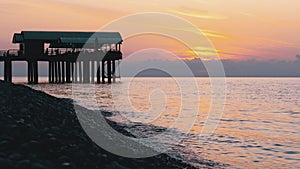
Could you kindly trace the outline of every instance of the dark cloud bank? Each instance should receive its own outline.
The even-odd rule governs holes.
[[[223,66],[227,77],[300,77],[300,55],[297,55],[297,60],[291,61],[283,61],[273,60],[269,61],[247,60],[243,61],[225,60],[222,61]],[[203,63],[200,59],[196,59],[189,61],[184,61],[191,69],[195,76],[200,77],[206,77],[208,76],[207,72]],[[150,69],[146,71],[141,72],[138,76],[168,76],[167,74],[157,70]],[[177,72],[176,74],[180,75],[176,61],[157,61],[157,64],[163,64],[170,65],[167,67],[172,67],[173,71]],[[205,61],[210,63],[212,65],[214,61]]]
[[[249,60],[242,61],[226,60],[222,61],[224,67],[225,73],[227,77],[300,77],[300,55],[295,56],[297,59],[293,61],[285,61],[271,60],[267,61]],[[168,67],[170,71],[175,72],[176,75],[181,76],[186,76],[181,73],[180,66],[180,61],[158,60],[149,60],[147,61],[138,61],[126,64],[126,65],[121,71],[123,76],[128,76],[131,69],[129,68],[137,64],[143,64],[151,62],[156,65],[164,65]],[[189,67],[195,76],[200,77],[204,77],[208,76],[205,67],[203,63],[200,59],[196,59],[188,61],[184,61]],[[168,74],[158,70],[152,69],[148,69],[141,72],[136,76],[145,77],[164,77],[169,76]],[[26,76],[27,72],[26,63],[14,63],[13,76]],[[46,62],[39,64],[39,72],[40,76],[47,76],[47,72],[48,66]],[[3,76],[3,63],[0,63],[0,76]],[[215,61],[204,61],[212,63]]]

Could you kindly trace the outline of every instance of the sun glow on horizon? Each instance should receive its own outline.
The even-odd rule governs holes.
[[[292,11],[299,11],[300,1],[296,0],[280,1],[275,1],[267,0],[262,3],[273,4],[268,6],[261,5],[262,2],[258,0],[248,1],[243,1],[229,0],[225,2],[220,0],[213,0],[209,1],[199,0],[200,1],[192,0],[187,3],[177,0],[174,1],[168,0],[162,2],[157,0],[149,2],[112,0],[104,3],[94,0],[79,1],[55,0],[50,2],[43,0],[29,0],[27,1],[15,0],[9,1],[0,1],[1,9],[1,21],[3,26],[0,33],[0,49],[10,48],[14,47],[11,43],[12,33],[24,30],[78,30],[83,31],[92,30],[96,31],[104,25],[115,19],[128,15],[144,12],[159,12],[166,13],[180,17],[190,22],[198,27],[211,41],[222,59],[245,60],[249,59],[272,60],[296,60],[295,56],[300,53],[300,38],[296,36],[300,34],[300,24],[298,20],[300,14]],[[178,44],[171,42],[167,42],[163,39],[156,39],[157,46],[166,46],[171,51],[179,55],[184,59],[196,57],[194,52],[189,49],[179,49]],[[199,54],[208,56],[215,54],[210,50],[204,50],[200,47],[195,51]],[[132,51],[139,48],[124,44],[130,49],[123,48],[123,50]],[[136,46],[142,46],[144,42],[136,42]],[[181,29],[184,31],[190,31],[179,27],[172,29]],[[119,30],[113,30],[122,32],[122,28]],[[146,40],[144,41],[151,41],[151,38]]]

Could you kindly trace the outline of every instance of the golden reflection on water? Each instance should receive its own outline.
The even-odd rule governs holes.
[[[181,98],[180,89],[175,79],[169,79],[169,83],[159,82],[162,79],[157,79],[157,83],[146,83],[142,80],[135,78],[130,83],[129,92],[129,96],[132,106],[136,108],[139,113],[144,113],[148,114],[151,113],[151,119],[148,123],[159,126],[168,127],[172,127],[178,115],[181,110]],[[155,110],[156,111],[149,112],[150,109],[154,107],[160,107],[162,104],[163,108]],[[155,91],[161,91],[155,94],[154,93]],[[168,85],[171,83],[173,85]]]
[[[300,136],[299,132],[300,116],[300,79],[245,78],[241,79],[237,78],[233,78],[227,79],[227,98],[223,115],[215,132],[207,141],[199,141],[198,135],[202,130],[209,112],[212,100],[209,79],[205,78],[197,78],[200,96],[199,109],[200,110],[194,125],[190,131],[190,135],[188,139],[180,143],[181,147],[177,147],[173,150],[180,152],[183,157],[188,161],[194,159],[207,159],[232,165],[233,167],[248,168],[260,168],[264,167],[273,168],[297,168],[300,164]],[[181,98],[180,87],[175,83],[174,79],[150,78],[136,78],[131,83],[128,91],[131,104],[136,110],[136,112],[126,113],[124,117],[128,116],[136,117],[136,119],[142,118],[149,123],[159,126],[170,127],[173,125],[181,109]],[[114,110],[114,103],[110,85],[96,85],[95,93],[96,101],[100,106],[101,109]],[[72,86],[68,85],[48,85],[37,85],[32,87],[60,97],[71,97],[72,93]],[[161,112],[153,111],[151,115],[149,112],[153,105],[159,106],[162,100],[167,101]],[[153,89],[163,91],[164,95],[161,92],[153,93]],[[87,106],[93,107],[95,105],[83,102]],[[128,96],[119,96],[124,98]]]

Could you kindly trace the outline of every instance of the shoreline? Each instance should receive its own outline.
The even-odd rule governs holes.
[[[132,159],[118,156],[110,153],[97,146],[86,134],[81,127],[74,110],[74,106],[70,99],[62,99],[54,97],[43,92],[32,89],[24,85],[7,83],[0,80],[0,94],[2,95],[0,113],[1,113],[0,120],[1,124],[0,161],[1,168],[94,168],[172,168],[196,168],[188,164],[164,154],[142,159]],[[117,131],[125,135],[130,136],[129,132],[115,122],[105,119]],[[211,168],[214,166],[204,165],[203,168]]]

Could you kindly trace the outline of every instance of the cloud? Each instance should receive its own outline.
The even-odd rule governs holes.
[[[198,29],[186,27],[182,27],[178,26],[179,27],[166,27],[171,30],[174,30],[179,31],[177,30],[188,32],[197,34],[204,35],[208,37],[215,38],[223,39],[227,39],[230,38],[226,35],[222,34],[222,33],[211,30],[203,29]]]
[[[293,43],[280,40],[275,39],[271,39],[263,37],[258,37],[253,39],[255,39],[255,41],[259,41],[263,44],[269,44],[267,45],[276,47],[278,46],[282,47],[282,46],[290,48],[296,48],[296,49],[300,48],[300,45],[296,43]]]
[[[289,21],[276,18],[274,18],[271,16],[264,15],[261,13],[256,14],[247,12],[240,12],[240,14],[254,19],[259,20],[266,23],[276,26],[283,26],[288,27],[286,26],[292,27],[296,27],[294,26],[298,27],[297,24],[294,23]]]
[[[245,60],[241,61],[231,60],[222,60],[223,65],[225,73],[227,77],[300,77],[300,61],[285,61],[281,60],[277,61],[262,61],[251,59],[253,60]],[[202,61],[198,58],[191,60],[184,60],[187,66],[189,67],[196,77],[207,77],[208,75],[205,67],[203,63],[206,62],[212,65],[217,61],[212,60],[206,61]],[[178,67],[176,67],[177,61],[170,61],[152,60],[152,62],[157,62],[157,64],[163,64],[169,66],[170,68],[174,68],[174,71],[178,71]],[[165,75],[157,71],[149,70],[139,76],[160,76],[164,77]],[[122,74],[126,76],[126,70],[122,69],[123,73]],[[176,74],[180,76],[180,73]],[[138,62],[134,64],[139,64]]]
[[[170,10],[170,12],[181,15],[191,17],[202,19],[212,19],[216,20],[223,19],[227,19],[227,17],[220,15],[214,14],[207,12],[199,12],[199,10],[195,11],[197,10],[189,9],[178,9],[176,10]]]
[[[296,58],[300,60],[300,55],[296,55]]]
[[[205,47],[197,46],[199,47],[194,47],[193,50],[187,50],[186,49],[185,54],[190,55],[196,57],[195,54],[196,54],[203,60],[217,59],[219,55],[218,54],[219,51],[211,47]]]
[[[202,30],[204,29],[200,30],[204,33],[203,34],[209,37],[215,38],[228,39],[228,36],[225,36],[225,35],[215,31],[209,30]]]

